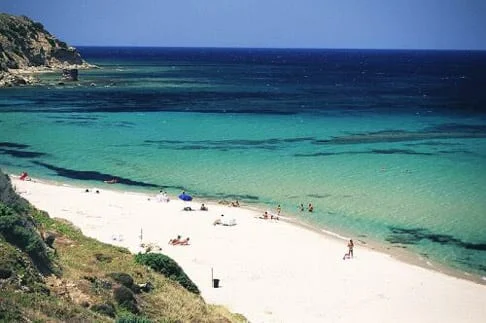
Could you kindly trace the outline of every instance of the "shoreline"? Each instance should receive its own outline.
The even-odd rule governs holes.
[[[358,247],[363,247],[373,251],[379,252],[389,256],[399,261],[450,276],[456,278],[467,280],[482,285],[486,285],[486,276],[451,267],[410,250],[407,246],[395,245],[388,245],[371,239],[367,235],[365,238],[358,236],[352,239]],[[308,223],[292,215],[291,216],[281,215],[280,220],[288,223],[324,236],[325,237],[346,244],[348,240],[345,233],[328,230],[324,228],[314,226],[312,223]],[[143,197],[153,198],[154,192],[151,195],[149,190],[130,190],[125,187],[118,187],[115,185],[109,188],[94,187],[90,189],[96,189],[136,195]],[[86,187],[65,181],[57,181],[40,178],[33,180],[44,184],[82,189],[86,189]],[[271,214],[271,211],[258,204],[242,204],[241,209],[261,214],[266,210]],[[216,200],[195,198],[194,202],[227,207],[229,205],[223,204]],[[18,175],[8,174],[11,179],[17,179]],[[178,200],[177,196],[168,195],[171,200]],[[99,184],[105,187],[105,182]]]
[[[486,315],[486,310],[477,304],[486,301],[484,282],[448,275],[434,267],[418,266],[380,249],[370,243],[356,243],[355,259],[343,261],[341,258],[346,249],[344,239],[291,218],[275,221],[255,219],[262,211],[244,207],[236,208],[198,200],[188,203],[196,208],[202,203],[209,205],[209,212],[204,214],[200,211],[184,212],[181,206],[188,205],[172,197],[170,203],[160,203],[146,193],[98,188],[101,194],[85,193],[83,188],[66,183],[40,180],[25,182],[18,180],[16,176],[9,175],[16,190],[35,206],[48,212],[51,217],[60,217],[70,221],[86,235],[108,243],[126,247],[132,252],[140,251],[137,236],[143,227],[143,235],[162,247],[162,252],[177,261],[201,289],[203,298],[209,303],[221,304],[233,311],[243,313],[251,322],[340,321],[345,322],[352,321],[351,317],[367,322],[376,321],[368,311],[385,311],[382,321],[422,321],[479,322],[479,317]],[[192,243],[189,247],[167,246],[167,237],[178,233],[190,234]],[[213,218],[221,212],[236,219],[238,224],[233,227],[212,226]],[[222,288],[212,288],[209,283],[209,267],[216,269],[216,276],[222,280]],[[434,307],[444,311],[444,315],[425,313]],[[469,307],[470,317],[458,317],[467,312],[463,307]],[[443,305],[446,299],[459,307]],[[353,311],[351,315],[342,316],[340,311]],[[409,313],[408,305],[414,308],[415,313]],[[135,218],[140,225],[132,225]],[[359,304],[373,304],[371,308]],[[66,197],[58,202],[60,194]],[[85,205],[88,200],[93,206]]]

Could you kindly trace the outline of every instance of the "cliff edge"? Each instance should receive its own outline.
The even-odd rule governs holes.
[[[41,23],[33,21],[25,16],[16,16],[0,13],[0,87],[30,84],[36,83],[36,78],[31,74],[41,71],[53,71],[63,69],[81,69],[94,67],[83,60],[77,50],[73,47],[58,39],[47,31]]]

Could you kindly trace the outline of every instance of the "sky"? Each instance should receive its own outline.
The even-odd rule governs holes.
[[[18,15],[25,15],[36,21],[41,22],[50,33],[71,45],[80,46],[150,46],[173,47],[248,47],[279,48],[333,48],[366,49],[453,49],[486,50],[486,0],[242,0],[74,0],[0,0],[0,12]]]

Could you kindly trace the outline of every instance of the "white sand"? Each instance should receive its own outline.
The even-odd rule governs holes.
[[[51,216],[69,220],[82,230],[84,234],[104,242],[126,247],[133,252],[139,252],[141,228],[144,243],[157,243],[163,248],[162,252],[176,260],[201,290],[201,294],[208,303],[221,304],[234,312],[242,313],[252,322],[465,322],[486,322],[486,286],[402,262],[387,255],[356,245],[354,259],[344,261],[342,257],[346,250],[346,241],[326,236],[283,221],[260,220],[254,211],[219,205],[209,204],[209,211],[181,211],[185,205],[199,210],[201,201],[187,202],[172,200],[168,203],[157,202],[153,196],[148,200],[148,195],[110,191],[100,188],[100,194],[86,192],[81,188],[36,182],[26,182],[11,178],[18,192],[38,208],[47,211]],[[179,234],[192,240],[190,246],[169,246],[167,241]],[[236,219],[237,226],[213,226],[213,221],[221,215]],[[220,288],[212,288],[210,268],[214,268],[214,277],[220,279]]]

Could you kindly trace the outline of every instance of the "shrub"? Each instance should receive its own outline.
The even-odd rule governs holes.
[[[10,299],[8,298],[2,298],[2,301],[0,301],[0,322],[22,322],[23,317],[21,309],[20,309],[18,304]]]
[[[47,38],[47,40],[51,46],[51,47],[55,48],[56,47],[56,43],[55,40],[54,40],[51,38]]]
[[[140,287],[134,283],[133,277],[126,273],[111,273],[107,275],[110,277],[116,282],[130,289],[135,293],[140,293]]]
[[[63,41],[59,41],[58,39],[57,44],[62,48],[67,49],[68,47],[67,43]]]
[[[115,288],[114,291],[114,297],[118,304],[133,313],[138,313],[139,311],[136,305],[136,300],[132,291],[126,287],[122,285],[120,286]]]
[[[54,248],[54,246],[53,245],[56,237],[55,234],[48,232],[50,233],[47,233],[45,238],[44,240],[47,245],[52,248]]]
[[[144,254],[139,253],[135,257],[136,262],[147,266],[171,279],[176,281],[183,287],[189,291],[195,294],[201,294],[198,288],[185,273],[181,267],[172,259],[166,255],[150,253]]]
[[[110,303],[106,304],[96,304],[92,306],[91,307],[90,309],[95,312],[114,318],[116,315],[115,307]]]
[[[11,269],[7,268],[0,267],[0,279],[6,279],[11,277],[13,273]]]
[[[0,203],[3,203],[11,208],[18,213],[22,213],[27,211],[29,207],[28,202],[17,194],[12,187],[10,179],[6,174],[0,172]],[[9,60],[12,60],[11,56]]]
[[[32,22],[32,25],[36,31],[44,31],[44,27],[42,23],[38,22],[34,22],[33,24]]]
[[[107,275],[113,279],[113,280],[130,289],[133,289],[134,280],[133,279],[129,274],[123,273],[111,273]]]
[[[3,235],[6,241],[18,247],[27,253],[38,267],[38,269],[44,272],[50,270],[51,266],[45,245],[40,236],[34,229],[26,217],[15,213],[11,208],[0,203],[0,234]]]

